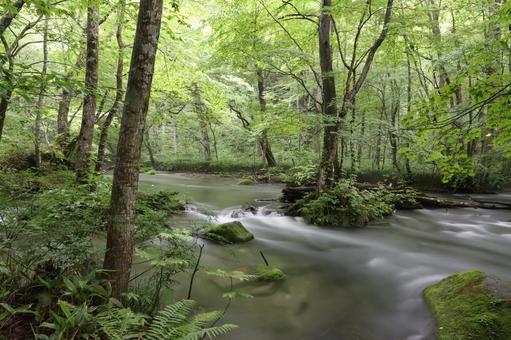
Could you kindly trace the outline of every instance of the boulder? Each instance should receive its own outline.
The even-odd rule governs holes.
[[[254,239],[254,235],[247,230],[240,221],[230,222],[205,228],[200,234],[201,237],[213,241],[223,244],[231,244],[247,242]]]
[[[511,290],[509,280],[491,277],[479,271],[472,271],[463,273],[457,273],[426,289],[424,295],[438,322],[438,339],[511,339]]]

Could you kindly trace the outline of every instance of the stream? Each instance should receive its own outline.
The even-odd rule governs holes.
[[[400,211],[393,216],[359,229],[337,229],[318,227],[308,224],[301,218],[283,216],[273,211],[269,201],[256,201],[276,199],[283,186],[270,184],[247,186],[236,185],[237,179],[208,176],[158,173],[154,175],[140,175],[140,190],[174,190],[191,199],[194,207],[183,216],[172,219],[173,224],[180,227],[200,226],[209,215],[221,222],[240,220],[255,236],[255,240],[244,244],[229,246],[221,246],[206,241],[200,270],[195,279],[192,298],[208,309],[223,309],[227,301],[221,296],[231,288],[228,280],[205,274],[216,269],[245,271],[252,274],[256,267],[264,264],[258,251],[263,251],[270,264],[283,270],[288,276],[283,283],[242,285],[254,298],[234,298],[223,321],[236,324],[240,327],[221,339],[263,340],[332,339],[433,339],[436,326],[430,312],[422,298],[424,288],[455,272],[477,269],[500,276],[511,277],[511,210],[451,209]],[[173,293],[175,299],[186,298],[190,274],[180,276]],[[233,219],[232,212],[247,204],[259,207],[256,214],[249,213]],[[501,194],[499,200],[511,200],[511,195]]]

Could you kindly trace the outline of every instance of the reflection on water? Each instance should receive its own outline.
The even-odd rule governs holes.
[[[288,277],[280,286],[270,285],[249,286],[245,288],[254,295],[254,299],[237,299],[232,303],[225,320],[241,327],[225,338],[254,340],[273,339],[432,339],[435,326],[429,311],[421,298],[422,290],[429,285],[452,273],[477,268],[491,274],[511,276],[511,252],[511,211],[466,209],[402,211],[391,217],[362,229],[349,230],[321,228],[307,224],[301,219],[265,213],[264,208],[255,213],[238,218],[255,236],[255,240],[243,245],[223,247],[207,242],[202,263],[204,268],[197,275],[193,298],[209,308],[222,308],[226,301],[221,296],[228,288],[228,282],[205,274],[207,270],[221,269],[252,271],[263,262],[258,251],[263,250],[271,265],[283,269]],[[141,175],[141,190],[173,189],[192,198],[199,210],[173,222],[191,226],[212,213],[221,222],[232,220],[231,212],[245,204],[262,205],[255,200],[277,198],[282,187],[271,185],[240,186],[232,179],[213,177],[192,177],[175,174],[158,174],[154,176]],[[189,275],[180,278],[181,284],[175,290],[176,298],[185,298]]]

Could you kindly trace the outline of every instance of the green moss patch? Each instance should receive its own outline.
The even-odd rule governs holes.
[[[257,183],[252,179],[250,178],[246,178],[242,179],[239,183],[238,181],[238,185],[253,185]]]
[[[437,320],[439,329],[438,338],[442,340],[463,339],[511,339],[511,299],[497,299],[484,281],[487,275],[477,270],[453,275],[428,288],[423,293]]]
[[[200,232],[200,236],[207,239],[223,244],[231,244],[238,243],[247,242],[254,239],[254,235],[247,230],[240,222],[236,221],[233,222],[211,226],[206,228]]]
[[[258,277],[259,282],[260,281],[271,282],[276,282],[283,281],[286,277],[284,273],[281,269],[265,266],[260,266],[262,267],[258,267],[256,272]]]

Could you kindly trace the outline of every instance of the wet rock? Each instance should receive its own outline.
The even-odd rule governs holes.
[[[245,228],[242,223],[237,221],[227,223],[213,226],[205,228],[200,234],[201,237],[213,241],[223,244],[231,244],[247,242],[254,239],[254,235]]]
[[[253,206],[246,206],[239,209],[237,209],[231,212],[230,216],[233,218],[238,218],[243,217],[249,214],[254,215],[257,213],[257,208]]]
[[[438,339],[511,339],[511,316],[510,301],[511,289],[507,280],[490,277],[479,271],[473,271],[462,273],[457,273],[426,289],[424,295],[438,322]]]
[[[270,282],[279,282],[285,280],[286,277],[284,273],[281,269],[267,266],[262,266],[257,268],[257,273],[258,279],[259,281]]]

